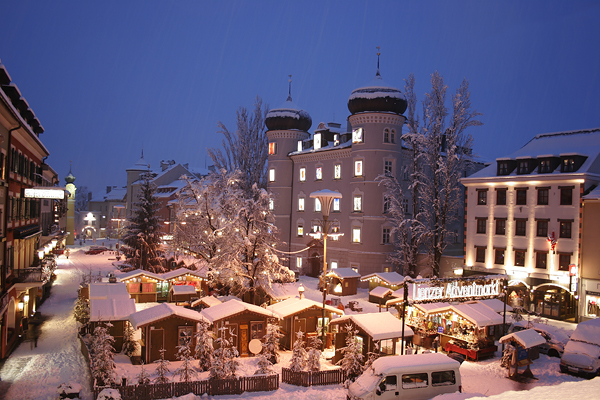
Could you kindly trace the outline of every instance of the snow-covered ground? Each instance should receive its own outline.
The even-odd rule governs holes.
[[[57,399],[57,385],[66,382],[77,382],[83,386],[81,400],[92,400],[89,373],[79,347],[76,332],[76,325],[72,312],[81,275],[91,273],[105,275],[113,270],[114,254],[85,255],[83,251],[93,244],[88,242],[87,246],[73,246],[69,260],[62,256],[58,260],[57,279],[52,288],[50,298],[41,306],[40,311],[48,319],[42,327],[38,347],[32,349],[29,342],[22,343],[11,355],[0,372],[2,380],[12,383],[4,397],[9,400]],[[464,393],[439,396],[438,399],[453,400],[486,396],[491,400],[548,399],[596,398],[600,390],[600,377],[589,381],[559,372],[559,359],[542,355],[532,364],[532,371],[537,380],[523,385],[506,378],[507,372],[500,365],[498,353],[496,358],[478,362],[464,362],[460,368]],[[240,396],[218,396],[219,399],[321,399],[325,400],[346,399],[346,393],[341,385],[304,388],[282,383],[277,391],[271,392],[244,393]],[[115,356],[118,377],[127,377],[130,382],[135,382],[135,376],[141,371],[141,366],[133,366],[124,355]],[[359,289],[358,295],[341,298],[345,305],[351,300],[358,300],[364,312],[377,312],[377,305],[368,302],[368,291]],[[306,297],[318,301],[322,301],[322,293],[317,290],[317,279],[301,277]],[[252,375],[257,368],[255,358],[243,358],[238,375]],[[549,321],[554,328],[568,335],[575,328],[573,324]],[[276,372],[288,364],[292,353],[283,351],[281,362],[275,366]],[[193,400],[207,397],[189,395],[179,399]],[[175,371],[181,362],[171,362],[170,371]],[[333,368],[330,362],[323,360],[322,365],[324,369]],[[152,375],[155,369],[154,365],[146,365],[146,370]],[[206,372],[199,377],[208,377]],[[295,287],[290,292],[297,293]],[[105,240],[107,246],[111,243]]]

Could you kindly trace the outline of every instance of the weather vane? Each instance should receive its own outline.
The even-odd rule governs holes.
[[[377,71],[376,76],[380,76],[379,67],[380,50],[380,46],[376,46],[377,52]]]
[[[288,100],[290,101],[292,100],[291,95],[291,88],[292,76],[291,74],[287,76],[289,76],[289,87]]]

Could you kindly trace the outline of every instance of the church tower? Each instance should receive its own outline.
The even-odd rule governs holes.
[[[75,238],[75,208],[76,186],[74,185],[75,177],[72,173],[70,168],[69,174],[65,177],[66,185],[66,189],[68,193],[67,204],[67,213],[66,228],[68,234],[66,238],[66,245],[73,245]]]

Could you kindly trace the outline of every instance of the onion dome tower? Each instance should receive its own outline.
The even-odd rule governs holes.
[[[291,93],[291,75],[290,75],[288,96],[285,102],[279,108],[271,109],[267,114],[265,121],[268,131],[296,130],[306,132],[309,130],[312,125],[312,120],[309,114],[295,105],[292,100]]]

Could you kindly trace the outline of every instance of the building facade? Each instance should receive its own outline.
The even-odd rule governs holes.
[[[575,271],[583,264],[582,243],[585,239],[582,229],[584,197],[600,182],[600,129],[543,134],[537,135],[518,151],[506,157],[499,158],[487,167],[462,180],[466,189],[465,248],[465,274],[482,273],[508,274],[511,278],[509,285],[510,301],[512,306],[523,306],[546,317],[558,319],[578,319],[578,276]]]

